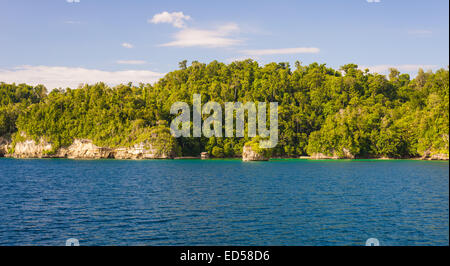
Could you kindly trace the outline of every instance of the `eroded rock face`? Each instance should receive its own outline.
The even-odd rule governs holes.
[[[262,156],[264,155],[259,154],[253,150],[251,146],[244,146],[243,148],[242,157],[243,161],[268,161],[269,159],[269,158]]]
[[[350,150],[346,148],[343,148],[342,150],[342,154],[340,157],[337,152],[333,150],[331,153],[333,155],[329,155],[322,153],[316,153],[311,155],[311,158],[314,159],[353,159],[356,157],[352,154],[351,154]]]
[[[174,151],[168,152],[164,152],[154,148],[151,145],[137,144],[132,147],[120,148],[115,149],[106,147],[100,147],[96,145],[89,139],[75,139],[73,143],[68,147],[62,147],[52,154],[48,154],[52,149],[52,144],[42,139],[38,144],[33,140],[27,140],[22,142],[18,142],[15,146],[15,151],[12,157],[19,158],[59,158],[82,159],[104,159],[108,158],[123,159],[171,159],[175,157]],[[8,146],[5,145],[5,150],[4,154],[6,154]]]
[[[434,153],[430,150],[428,150],[424,152],[421,158],[423,160],[449,160],[449,154],[439,153]]]
[[[343,154],[342,158],[349,159],[354,159],[355,157],[356,156],[352,154],[349,149],[345,148],[342,149]]]
[[[24,140],[26,141],[16,143],[15,147],[14,148],[14,152],[13,157],[18,158],[45,158],[52,157],[51,155],[47,155],[48,152],[52,150],[52,145],[49,141],[48,143],[44,138],[41,138],[37,144],[35,140]]]
[[[334,156],[330,156],[323,153],[315,153],[311,155],[311,159],[339,159],[339,157],[332,155]]]
[[[449,154],[445,154],[441,153],[439,154],[435,154],[431,155],[429,159],[432,160],[449,160]]]
[[[7,154],[10,147],[10,144],[12,142],[8,139],[1,137],[0,138],[0,157],[4,157]]]
[[[153,146],[148,144],[141,143],[135,145],[131,147],[123,148],[119,148],[115,149],[113,157],[116,159],[171,159],[175,157],[175,154],[172,152],[166,153],[153,148]]]
[[[62,157],[75,159],[103,159],[110,158],[113,154],[113,149],[102,147],[96,146],[91,140],[85,139],[75,139],[73,143],[69,147],[65,148],[60,148],[57,152],[55,156],[58,157]]]

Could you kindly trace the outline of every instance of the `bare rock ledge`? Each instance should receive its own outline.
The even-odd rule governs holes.
[[[146,144],[142,143],[129,147],[116,148],[102,147],[97,146],[90,139],[75,139],[71,145],[67,147],[61,147],[55,153],[50,153],[53,149],[52,144],[41,138],[37,144],[34,140],[26,140],[15,145],[14,152],[10,157],[19,158],[59,158],[82,159],[104,159],[108,158],[121,159],[173,159],[175,155],[174,151],[166,152],[153,148],[151,144]]]
[[[242,160],[245,161],[267,161],[270,159],[260,154],[254,151],[253,150],[251,146],[244,146],[243,149],[242,156]]]

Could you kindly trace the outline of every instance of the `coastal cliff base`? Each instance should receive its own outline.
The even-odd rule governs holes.
[[[164,151],[154,148],[151,144],[145,143],[137,144],[131,147],[124,147],[116,148],[102,147],[95,145],[90,139],[75,139],[71,145],[67,147],[62,147],[53,152],[53,143],[46,141],[43,137],[37,142],[34,140],[26,140],[15,144],[14,152],[7,157],[22,158],[59,158],[82,159],[105,159],[109,158],[114,159],[171,159],[177,156],[173,150]],[[2,148],[4,145],[0,147],[0,153],[7,154],[6,148]]]
[[[175,147],[165,147],[161,149],[152,145],[147,142],[143,142],[129,147],[120,147],[116,148],[102,147],[95,145],[92,140],[86,139],[75,139],[71,145],[67,147],[62,147],[54,151],[52,143],[41,137],[38,141],[28,139],[14,144],[9,138],[4,137],[0,137],[0,157],[25,158],[59,158],[82,159],[128,159],[132,160],[147,159],[173,159],[178,157]],[[301,156],[297,158],[317,160],[324,159],[355,159],[356,157],[345,150],[340,156],[334,152],[330,155],[322,153],[317,153],[310,156]],[[250,144],[243,147],[242,158],[243,161],[267,161],[271,158],[255,151]],[[430,160],[449,160],[449,155],[445,153],[434,153],[427,151],[421,157],[409,159]],[[207,153],[197,158],[208,159]],[[375,159],[395,159],[393,158],[372,158]]]
[[[0,157],[3,157],[8,154],[8,151],[10,147],[11,141],[8,139],[1,137],[0,138]]]
[[[247,145],[243,147],[242,158],[243,161],[268,161],[269,159],[270,158],[266,157],[263,155],[254,151],[250,145]]]

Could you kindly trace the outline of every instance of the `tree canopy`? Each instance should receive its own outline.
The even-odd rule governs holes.
[[[168,73],[155,84],[126,84],[110,87],[102,83],[86,85],[76,89],[56,89],[47,94],[45,87],[0,83],[0,135],[18,137],[18,132],[24,132],[28,138],[37,138],[44,136],[52,141],[56,147],[70,145],[75,138],[90,138],[98,145],[114,147],[131,145],[145,136],[146,129],[162,123],[168,124],[175,117],[169,112],[173,102],[182,101],[192,105],[192,94],[201,93],[202,102],[215,101],[222,105],[226,102],[279,102],[279,144],[271,151],[274,156],[296,156],[320,153],[341,156],[351,154],[356,157],[409,157],[420,156],[426,153],[448,153],[449,119],[449,69],[441,69],[433,73],[420,70],[414,79],[392,68],[387,76],[360,70],[356,64],[346,64],[337,71],[317,62],[304,66],[298,61],[292,70],[288,63],[272,63],[262,66],[250,59],[226,64],[215,61],[208,64],[194,62],[188,67],[186,61],[180,62],[180,69]],[[251,140],[247,138],[207,138],[181,137],[176,140],[181,148],[183,155],[197,155],[204,150],[217,157],[229,157],[241,155],[243,144]]]

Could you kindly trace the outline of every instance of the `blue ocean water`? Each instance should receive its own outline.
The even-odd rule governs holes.
[[[2,158],[0,162],[0,245],[64,245],[67,238],[77,238],[81,245],[364,245],[367,238],[377,238],[381,245],[449,245],[449,162],[442,162],[397,160],[381,161],[362,160],[336,161],[274,160],[267,162],[243,162],[239,160],[153,160],[141,161],[48,159],[20,160]]]

